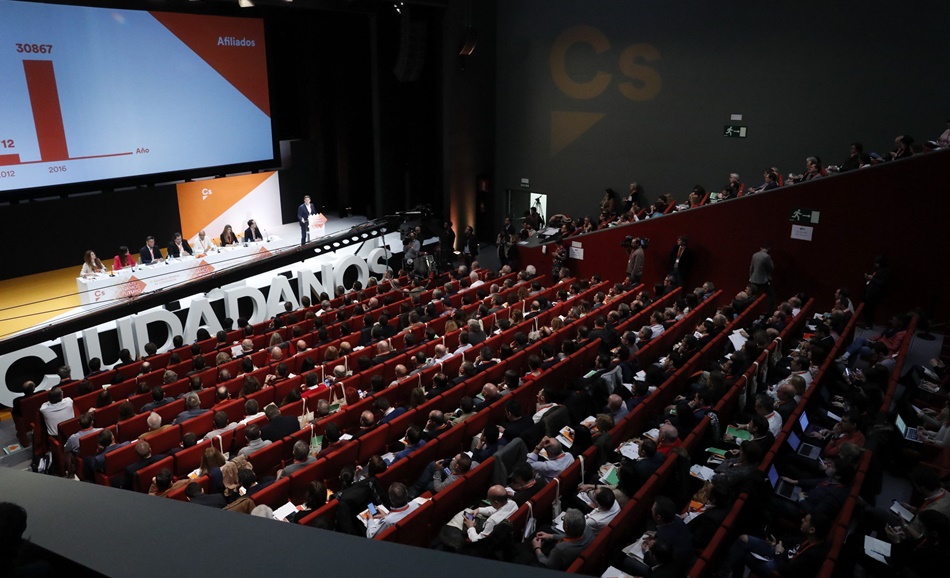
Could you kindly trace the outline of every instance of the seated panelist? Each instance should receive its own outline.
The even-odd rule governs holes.
[[[113,270],[117,271],[124,268],[134,268],[136,264],[134,257],[130,253],[128,246],[119,246],[118,253],[114,258],[113,263]]]
[[[244,240],[247,242],[260,241],[264,241],[263,236],[257,225],[255,220],[252,219],[248,221],[248,227],[244,233]]]
[[[161,260],[162,256],[160,250],[155,245],[155,240],[153,236],[148,236],[146,239],[146,244],[140,251],[140,263],[143,265],[148,265],[155,261]]]
[[[186,256],[192,256],[194,253],[187,240],[183,240],[181,233],[177,232],[173,235],[173,240],[168,245],[168,256],[174,258],[178,258]]]
[[[192,244],[195,250],[196,254],[201,254],[208,253],[214,250],[215,245],[211,238],[207,236],[206,231],[202,229],[194,239],[193,238]]]
[[[238,241],[237,237],[233,230],[231,225],[226,225],[220,237],[220,243],[222,247],[237,245]]]
[[[84,255],[84,263],[81,272],[82,277],[92,276],[99,273],[105,273],[106,270],[101,261],[92,250],[87,250]]]

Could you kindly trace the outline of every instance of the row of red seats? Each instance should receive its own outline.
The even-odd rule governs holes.
[[[208,389],[199,393],[202,408],[207,408],[212,405],[214,398],[213,388],[223,384],[232,395],[237,395],[243,386],[243,378],[237,378],[220,385],[217,381],[218,372],[226,368],[234,374],[238,373],[241,360],[237,359],[217,368],[211,367],[199,373],[203,386]],[[113,403],[97,410],[96,419],[96,427],[108,427],[116,423],[120,408],[124,401],[130,401],[136,411],[151,400],[151,393],[134,395],[127,400],[121,399],[123,393],[130,394],[134,392],[131,387],[118,385],[109,388],[119,399]],[[293,387],[289,385],[280,384],[281,395],[270,398],[267,392],[269,388],[248,397],[258,398],[260,408],[272,401],[279,402]],[[82,414],[92,407],[99,392],[94,392],[85,396],[81,396],[73,401],[77,414]],[[163,387],[168,397],[176,397],[186,392],[189,386],[189,378],[183,378],[178,381]],[[163,422],[167,423],[184,409],[183,402],[177,401],[164,407],[158,412],[163,418]],[[60,439],[64,440],[79,429],[78,416],[59,425]],[[296,371],[304,356],[312,353],[308,351],[286,359],[291,371]],[[253,373],[262,383],[266,374],[274,372],[274,367],[265,366]],[[267,358],[267,351],[252,353],[252,359],[257,364],[263,365]],[[163,372],[159,371],[141,377],[142,379],[161,378]],[[421,340],[424,328],[415,331],[417,338]],[[136,436],[145,430],[138,427],[133,427]],[[128,421],[139,420],[144,428],[144,417],[138,417]],[[359,335],[348,337],[354,342],[358,342]],[[299,385],[300,379],[294,377],[294,383]],[[444,318],[438,328],[444,328]],[[129,381],[129,386],[137,386],[133,381]],[[43,429],[38,433],[41,438]],[[396,364],[389,364],[390,369]],[[404,338],[399,334],[398,339]]]
[[[482,499],[488,486],[487,480],[481,480],[482,473],[476,480],[467,478],[454,484],[435,497],[436,504],[448,501],[452,506],[441,508],[434,508],[428,525],[418,524],[415,520],[403,521],[402,526],[413,525],[415,533],[427,526],[429,532],[421,535],[409,532],[405,527],[381,533],[378,538],[425,546],[436,537],[441,527],[458,511]],[[573,382],[584,373],[599,353],[600,339],[595,339],[572,357],[573,364],[560,363],[545,372],[532,383],[529,390],[525,385],[513,394],[514,399],[519,399],[523,408],[533,407],[536,392],[547,387],[562,388],[564,384]],[[560,481],[556,480],[543,488],[528,502],[512,515],[511,520],[516,529],[523,524],[532,508],[535,512],[547,511],[557,498]],[[627,324],[646,323],[653,311],[660,309],[672,301],[675,295],[670,294],[652,304],[628,320]],[[637,353],[641,360],[654,360],[663,350],[652,342]],[[559,477],[571,476],[579,479],[581,474],[580,461],[575,461],[574,465]],[[677,324],[685,330],[705,313],[697,308],[694,316]],[[501,420],[504,400],[498,401],[496,410]],[[568,331],[588,320],[582,318],[564,330]],[[597,449],[591,446],[586,452],[590,460]],[[414,512],[409,518],[430,516],[428,514]],[[476,431],[481,431],[480,422],[474,426]],[[421,466],[428,461],[418,460]],[[575,487],[578,480],[573,480]],[[457,498],[451,496],[458,494]]]
[[[182,361],[169,369],[183,374],[191,369],[192,345],[187,345],[159,354],[148,359],[154,370],[145,376],[135,376],[113,385],[116,397],[122,398],[127,397],[144,381],[150,386],[162,384],[164,370],[175,352]],[[16,421],[17,433],[24,434],[34,428],[39,407],[48,400],[48,391],[41,391],[21,401],[21,416]],[[118,372],[137,374],[146,360],[140,359],[119,368],[115,368],[87,378],[95,387],[111,384]],[[268,332],[270,320],[255,324],[253,340],[255,350],[265,347],[272,332]],[[210,354],[218,345],[217,340],[213,337],[197,344],[202,354]],[[390,305],[376,310],[376,315],[382,312],[395,313],[401,304],[409,301],[407,296]],[[79,380],[62,385],[65,397],[73,397],[78,390]],[[386,281],[381,284],[365,289],[366,299],[364,305],[377,294],[380,288],[390,286]],[[228,333],[228,343],[244,339],[246,335],[242,327]],[[340,337],[340,322],[326,325],[332,340]],[[276,330],[286,341],[291,335],[293,326]],[[344,306],[346,297],[334,298],[330,303],[336,307]],[[313,329],[313,321],[306,320],[296,323],[309,331]],[[34,443],[34,453],[42,453],[46,451],[45,443]],[[301,310],[296,313],[302,315],[320,308],[319,304]],[[91,394],[85,403],[89,405],[83,411],[93,406],[95,395]],[[345,306],[352,313],[356,303]],[[453,281],[454,288],[459,289],[459,281]],[[254,361],[258,363],[265,358],[264,354]],[[362,318],[351,322],[362,324]],[[482,270],[480,275],[485,276],[488,271]],[[462,297],[458,297],[459,305]]]
[[[403,426],[414,421],[419,425],[424,423],[429,409],[441,404],[441,409],[454,409],[463,394],[477,392],[491,372],[486,372],[469,380],[401,417],[397,420],[362,437],[356,442],[347,444],[341,449],[295,473],[290,477],[294,481],[288,490],[289,496],[297,501],[301,500],[307,484],[314,479],[320,479],[324,472],[332,471],[347,463],[358,462],[361,455],[364,459],[381,451],[384,440],[391,435],[393,440],[402,436]],[[484,427],[482,420],[492,416],[499,418],[503,412],[503,404],[513,397],[506,397],[492,405],[492,411],[480,413],[481,419],[473,418],[467,421],[464,427],[451,428],[439,437],[438,444],[429,443],[409,459],[398,462],[385,473],[386,477],[395,477],[403,465],[415,463],[421,468],[435,455],[452,455],[464,446],[461,442],[469,440]],[[502,369],[509,366],[523,373],[527,356],[539,349],[541,343],[537,343],[511,359],[498,364]],[[250,457],[258,474],[268,474],[272,469],[269,463],[275,461],[259,456],[268,447]],[[535,383],[518,389],[511,395],[527,403],[532,400],[539,386]],[[272,490],[276,497],[275,507],[283,502],[284,495],[279,489]],[[308,437],[319,430],[304,428],[299,434]],[[284,447],[292,446],[296,434],[285,440]],[[255,501],[273,497],[269,493],[263,497],[255,495]],[[550,337],[563,339],[564,331]],[[581,371],[581,364],[573,364],[574,371]],[[333,489],[335,480],[331,478],[326,483]],[[357,414],[355,405],[348,413]],[[276,457],[277,449],[269,451]],[[414,471],[410,478],[419,474]],[[565,362],[565,367],[573,365]],[[599,287],[590,289],[595,292]]]
[[[244,404],[246,399],[257,399],[260,408],[272,402],[278,402],[291,390],[300,385],[302,377],[298,376],[279,383],[274,387],[265,388],[242,399],[233,400],[220,409],[228,414],[230,421],[238,421],[244,417]],[[140,415],[115,425],[115,432],[119,441],[133,440],[145,431],[145,415]],[[371,396],[357,405],[326,420],[321,429],[331,421],[337,421],[341,428],[353,427],[362,409],[367,409],[374,400]],[[212,429],[210,413],[187,421],[177,430],[180,437],[192,430],[200,436]],[[166,424],[185,408],[182,399],[155,409],[162,418]],[[109,471],[118,472],[131,462],[126,463],[129,456],[121,454],[113,458],[110,453],[107,462]],[[430,381],[432,374],[448,365],[453,365],[456,371],[463,360],[463,356],[457,356],[447,362],[431,368],[425,376]],[[81,440],[80,455],[89,455],[87,451],[95,452],[96,436],[86,436]],[[414,383],[408,381],[405,386],[396,391],[387,388],[387,395],[401,395],[397,402],[407,399]],[[78,417],[61,424],[62,440],[78,428]],[[208,389],[198,393],[204,408],[212,407],[214,399],[214,389]],[[281,409],[285,415],[302,414],[305,401],[302,400]],[[401,360],[397,357],[386,362],[385,366],[391,368]],[[171,431],[161,433],[163,442],[166,436],[170,441],[175,438]],[[419,346],[428,348],[429,355],[436,342]],[[495,346],[500,344],[501,335],[494,339]],[[310,399],[311,410],[316,404],[317,399]],[[330,390],[325,390],[322,397],[329,398]],[[287,457],[291,454],[292,443],[286,450]],[[163,445],[152,453],[163,453]],[[362,375],[358,374],[349,379],[360,379]],[[182,468],[176,466],[180,476]],[[497,379],[498,375],[492,374]]]

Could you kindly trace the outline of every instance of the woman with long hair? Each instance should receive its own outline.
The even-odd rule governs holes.
[[[221,451],[213,445],[205,449],[200,462],[199,475],[208,475],[210,479],[211,485],[215,492],[222,492],[224,489],[223,477],[221,471],[221,467],[228,461]]]
[[[84,255],[84,263],[81,272],[81,277],[91,276],[100,273],[104,273],[107,271],[93,250],[87,250]]]
[[[220,236],[220,242],[221,246],[230,246],[235,245],[239,242],[235,233],[234,234],[232,227],[228,223],[224,228]]]
[[[119,246],[118,253],[114,258],[113,263],[113,270],[117,271],[123,268],[131,268],[135,267],[136,263],[127,246]]]

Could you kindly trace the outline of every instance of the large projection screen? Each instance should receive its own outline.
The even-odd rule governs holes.
[[[0,128],[0,192],[79,183],[129,180],[148,175],[182,174],[203,169],[268,163],[275,158],[268,89],[263,20],[259,19],[95,8],[9,1],[0,1]]]

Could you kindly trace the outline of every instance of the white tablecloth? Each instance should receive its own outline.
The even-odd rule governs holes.
[[[77,285],[80,296],[80,301],[83,306],[114,304],[116,299],[131,299],[145,293],[206,277],[216,271],[221,271],[272,255],[275,252],[288,246],[288,242],[275,237],[269,241],[254,243],[244,246],[228,247],[202,256],[158,261],[148,266],[137,266],[134,271],[129,268],[119,270],[112,276],[104,274],[89,278],[77,278]]]

